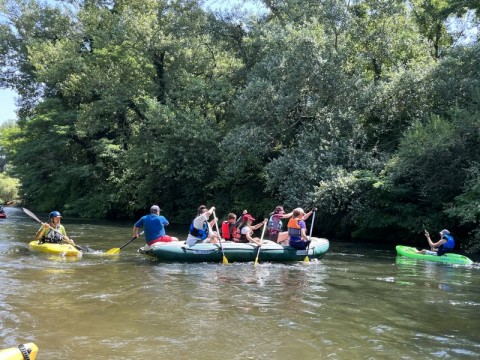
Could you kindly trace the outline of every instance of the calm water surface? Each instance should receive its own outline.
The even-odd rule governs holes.
[[[396,258],[393,245],[388,249],[333,242],[327,255],[318,262],[287,264],[206,264],[162,264],[137,254],[140,238],[122,250],[120,256],[110,257],[86,253],[81,259],[73,260],[29,252],[28,245],[39,225],[19,209],[6,208],[8,219],[0,221],[2,232],[0,240],[0,349],[26,342],[35,342],[40,349],[38,359],[234,359],[478,359],[480,355],[480,268],[447,265]],[[125,244],[131,236],[131,224],[108,223],[64,218],[63,223],[76,242],[102,251]],[[36,214],[45,220],[46,214]]]

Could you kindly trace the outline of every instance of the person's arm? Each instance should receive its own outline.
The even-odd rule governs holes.
[[[136,238],[138,238],[139,235],[138,230],[139,232],[139,227],[134,226],[133,229],[133,236],[131,237]]]
[[[215,210],[215,207],[212,206],[210,209],[203,213],[204,216],[205,214],[208,221],[208,218],[212,215]]]
[[[254,238],[251,236],[253,232],[249,227],[245,234],[248,241],[254,243],[258,245],[261,245],[261,242],[255,238]]]
[[[142,217],[134,224],[133,231],[133,238],[138,238],[139,234],[138,232],[140,227],[141,229],[143,226],[144,221],[144,217]]]
[[[435,249],[442,245],[443,244],[447,242],[444,238],[441,239],[435,243],[431,240],[429,233],[426,231],[425,230],[425,235],[427,239],[428,243],[431,248],[431,249]]]
[[[302,228],[301,229],[301,237],[304,241],[308,241],[309,239],[306,233],[306,227]]]
[[[291,218],[293,216],[293,212],[291,212],[289,213],[280,215],[279,218],[282,219]]]
[[[43,223],[43,224],[37,232],[36,235],[36,240],[39,240],[44,236],[45,230],[49,228],[49,225],[47,223]]]
[[[254,230],[254,231],[258,229],[264,225],[268,220],[269,219],[265,219],[260,223],[259,223],[254,226],[252,226],[252,230]]]
[[[442,238],[443,239],[441,239],[438,241],[434,243],[433,242],[433,247],[436,248],[440,247],[441,245],[446,243],[448,241],[446,240]]]
[[[164,217],[163,216],[162,222],[164,226],[168,226],[169,225],[169,221]]]
[[[63,241],[72,245],[75,245],[74,241],[68,237],[65,229],[63,225],[60,225],[60,232],[62,235],[62,241]]]
[[[314,208],[313,209],[308,212],[308,213],[304,215],[303,220],[307,220],[312,214],[312,213],[318,209]]]

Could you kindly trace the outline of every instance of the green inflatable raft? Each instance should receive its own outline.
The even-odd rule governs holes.
[[[223,257],[221,247],[217,244],[203,243],[192,246],[188,246],[183,242],[178,242],[162,244],[148,249],[144,247],[140,248],[139,252],[146,255],[154,257],[161,261],[168,262],[184,262],[188,263],[209,262],[222,262]],[[298,250],[289,246],[283,246],[274,242],[266,240],[262,244],[258,258],[260,262],[284,262],[303,261],[307,255],[307,250]],[[254,244],[244,243],[227,242],[222,243],[224,253],[229,262],[251,262],[255,261],[258,250],[258,246]],[[329,242],[327,239],[311,237],[312,241],[308,250],[308,256],[309,260],[322,258],[329,249]]]
[[[473,261],[467,257],[459,254],[452,253],[448,253],[441,256],[425,254],[418,254],[416,249],[412,247],[397,245],[396,247],[396,251],[398,255],[407,257],[415,259],[438,262],[453,264],[468,265],[473,264]]]

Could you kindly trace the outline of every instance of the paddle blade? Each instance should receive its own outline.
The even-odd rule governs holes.
[[[255,260],[254,265],[255,266],[259,265],[258,264],[258,256]]]
[[[223,256],[223,264],[228,264],[229,263],[228,260],[224,254]]]
[[[304,262],[309,263],[310,261],[308,255],[304,258]]]
[[[116,255],[120,253],[120,248],[113,248],[109,250],[104,254],[109,255]]]

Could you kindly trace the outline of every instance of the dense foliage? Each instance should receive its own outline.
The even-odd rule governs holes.
[[[27,205],[46,211],[56,208],[72,215],[115,218],[138,216],[153,203],[159,203],[172,222],[187,223],[201,203],[217,206],[219,215],[248,208],[257,217],[265,217],[275,205],[317,207],[316,232],[324,235],[368,240],[419,241],[424,227],[432,231],[447,227],[472,250],[480,248],[479,208],[480,178],[480,45],[476,37],[480,7],[479,1],[439,0],[356,0],[300,0],[256,1],[265,10],[254,14],[238,11],[212,13],[195,0],[91,0],[44,2],[33,0],[0,0],[0,87],[15,89],[21,95],[18,126],[4,130],[0,146],[9,163],[8,175],[21,179],[21,197]]]

